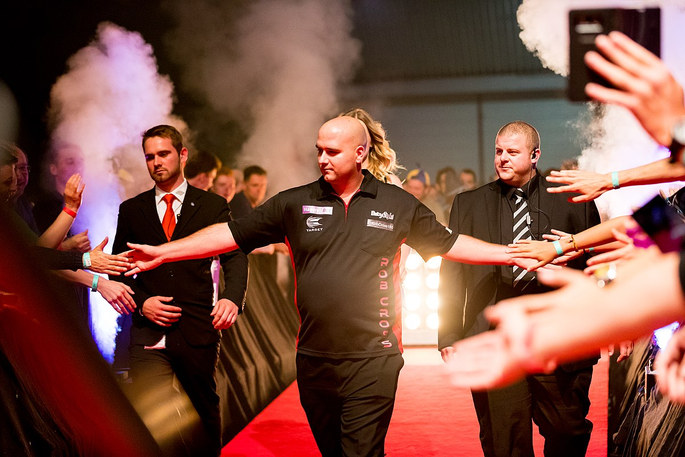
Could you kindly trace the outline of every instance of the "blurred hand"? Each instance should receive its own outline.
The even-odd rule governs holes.
[[[658,386],[661,392],[672,401],[683,404],[685,401],[685,332],[684,328],[680,328],[673,335],[666,348],[660,351],[657,355],[654,366],[656,373]]]
[[[90,253],[91,265],[88,269],[95,272],[106,274],[118,274],[126,271],[131,268],[131,264],[128,253],[123,253],[119,255],[113,255],[103,252],[103,249],[106,245],[108,241],[108,237],[105,237],[101,243],[94,249]]]
[[[90,241],[88,235],[88,230],[85,231],[66,239],[61,243],[60,248],[65,251],[75,251],[84,253],[91,250],[91,246]]]

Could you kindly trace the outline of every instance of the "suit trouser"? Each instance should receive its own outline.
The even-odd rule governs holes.
[[[219,408],[219,397],[216,391],[215,369],[218,359],[219,344],[215,343],[207,346],[191,347],[184,343],[170,344],[167,339],[167,349],[146,349],[139,345],[132,345],[130,351],[131,376],[134,405],[162,449],[164,455],[183,456],[218,456],[221,451],[221,422]],[[180,384],[180,390],[175,380]]]
[[[473,399],[480,426],[480,439],[485,457],[534,457],[532,438],[532,420],[538,425],[541,435],[545,438],[544,453],[545,457],[577,457],[585,455],[592,430],[592,423],[586,419],[590,404],[588,395],[592,374],[592,367],[567,372],[561,368],[548,375],[528,376],[525,380],[508,387],[481,392],[472,392]]]
[[[323,457],[356,456],[384,456],[384,443],[392,414],[400,369],[404,363],[401,354],[360,359],[333,359],[297,354],[297,379],[301,402],[318,447]]]

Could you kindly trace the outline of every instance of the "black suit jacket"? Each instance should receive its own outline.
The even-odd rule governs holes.
[[[519,294],[511,285],[511,278],[506,276],[511,266],[469,265],[444,260],[441,269],[440,292],[441,305],[440,309],[439,350],[465,338],[489,330],[491,327],[483,312],[486,307]],[[507,192],[508,187],[498,180],[471,191],[465,192],[456,196],[451,210],[449,227],[455,232],[468,235],[497,244],[506,243],[511,234],[502,235],[501,204],[508,204],[500,197]],[[529,203],[533,219],[531,230],[538,240],[552,229],[556,229],[575,234],[599,223],[600,219],[595,203],[571,203],[567,201],[569,194],[550,194],[545,189],[550,186],[545,179],[538,174],[538,192]],[[551,290],[535,281],[526,288],[525,294],[545,292]],[[568,264],[573,268],[584,268],[585,258],[578,258]]]
[[[150,296],[168,296],[174,298],[174,304],[182,308],[182,317],[170,327],[158,326],[138,313],[134,312],[131,333],[131,344],[151,345],[159,341],[163,334],[167,334],[167,344],[173,344],[176,338],[181,338],[190,345],[204,345],[217,342],[220,335],[213,327],[211,313],[212,309],[213,287],[210,270],[212,257],[164,264],[155,269],[138,274],[135,278],[121,276],[116,279],[128,284],[135,292],[134,298],[139,309]],[[117,229],[112,252],[127,251],[127,242],[157,245],[167,242],[155,205],[155,192],[154,188],[122,203],[119,209]],[[182,238],[212,224],[230,221],[230,211],[225,199],[217,195],[200,190],[189,185],[171,241]],[[242,251],[237,250],[220,256],[226,287],[219,297],[231,300],[239,307],[243,306],[247,280],[247,257]]]

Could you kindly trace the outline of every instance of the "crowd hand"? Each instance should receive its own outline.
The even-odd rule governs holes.
[[[69,179],[66,184],[64,192],[64,198],[65,206],[76,213],[80,208],[82,201],[82,196],[85,185],[81,178],[80,174],[74,174]]]
[[[66,239],[61,243],[61,249],[65,251],[75,251],[83,253],[87,252],[91,250],[91,246],[90,241],[88,237],[88,230],[86,229],[85,231]]]
[[[125,276],[130,276],[155,268],[163,263],[161,257],[158,253],[158,247],[156,246],[144,245],[132,243],[126,243],[131,250],[126,252],[131,262],[131,268],[125,274]]]
[[[504,333],[496,329],[492,331],[485,332],[458,342],[452,347],[443,349],[443,358],[447,356],[446,365],[451,381],[455,386],[475,390],[491,389],[504,386],[523,378],[527,374],[524,365],[512,349],[511,345]]]
[[[584,271],[585,274],[590,275],[594,274],[599,269],[606,267],[606,265],[613,262],[629,260],[634,258],[637,252],[632,238],[626,234],[615,229],[612,229],[612,232],[617,241],[624,243],[624,246],[617,249],[599,254],[590,258],[587,263],[588,267]]]
[[[128,252],[117,255],[104,253],[103,249],[108,242],[108,237],[105,237],[101,243],[94,249],[90,252],[91,265],[88,269],[95,272],[106,274],[113,274],[117,275],[128,270],[131,265]]]
[[[235,323],[237,319],[239,310],[237,305],[230,300],[226,299],[219,299],[213,309],[210,315],[213,317],[212,323],[215,329],[220,330],[227,329]]]
[[[515,264],[521,268],[525,268],[532,271],[548,264],[557,258],[557,253],[552,243],[546,241],[530,240],[519,240],[517,243],[508,245],[506,252],[513,255]]]
[[[658,353],[654,364],[657,380],[657,384],[661,392],[671,400],[678,403],[685,403],[685,329],[681,327],[674,333],[666,347]]]
[[[608,35],[599,35],[595,42],[600,53],[591,51],[585,55],[585,61],[588,66],[612,83],[617,89],[608,88],[595,83],[586,84],[585,92],[588,96],[601,102],[616,104],[630,110],[650,135],[660,144],[668,146],[671,140],[670,129],[680,117],[685,116],[685,107],[683,103],[683,89],[660,59],[622,33],[613,31]]]
[[[147,319],[160,326],[168,327],[179,320],[181,316],[182,310],[181,308],[167,303],[173,301],[173,297],[157,296],[153,296],[144,301],[140,311]]]
[[[618,344],[619,354],[617,358],[617,362],[620,362],[629,358],[633,351],[634,347],[634,343],[631,339],[626,341],[623,341]],[[608,352],[610,356],[614,354],[616,346],[612,345],[608,347]]]
[[[577,203],[590,201],[595,199],[613,187],[607,175],[583,170],[563,170],[561,171],[552,171],[550,175],[546,178],[548,182],[567,184],[562,186],[552,187],[547,188],[548,193],[576,193],[581,194],[568,198],[569,202]]]
[[[100,276],[97,288],[97,292],[120,314],[128,314],[136,309],[136,304],[132,297],[134,293],[132,289],[127,285],[116,281],[112,281]]]

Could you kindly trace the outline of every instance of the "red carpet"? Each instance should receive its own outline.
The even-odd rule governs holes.
[[[405,351],[405,366],[401,372],[395,410],[386,441],[386,451],[389,457],[482,456],[478,436],[478,427],[469,390],[455,388],[450,385],[444,372],[438,351],[433,348],[410,348]],[[297,385],[292,384],[223,449],[222,457],[290,457],[306,457],[319,455],[304,414],[299,404]],[[595,368],[590,395],[592,404],[588,418],[594,423],[594,429],[587,457],[606,457],[608,362],[603,358]],[[542,439],[536,434],[535,448],[537,456],[542,456]]]

